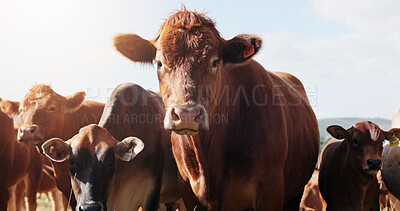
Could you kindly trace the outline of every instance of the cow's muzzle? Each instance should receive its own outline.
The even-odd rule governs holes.
[[[25,126],[21,126],[18,130],[17,140],[26,144],[28,144],[32,142],[32,141],[36,141],[38,142],[43,141],[43,138],[41,134],[40,129],[37,125],[23,125]],[[33,144],[35,144],[34,142]]]
[[[373,159],[369,159],[367,160],[368,170],[381,170],[381,160]]]
[[[164,121],[164,127],[166,130],[173,131],[180,135],[195,135],[199,132],[205,132],[209,130],[209,120],[208,115],[203,105],[197,104],[194,105],[190,104],[176,105],[176,104],[169,107],[166,114]]]
[[[90,203],[85,203],[77,206],[77,211],[106,211],[106,210],[101,202],[92,202]]]

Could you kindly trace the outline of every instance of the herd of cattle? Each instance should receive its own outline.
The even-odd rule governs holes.
[[[79,92],[66,97],[58,94],[48,85],[35,85],[20,102],[0,101],[0,210],[37,210],[36,193],[49,193],[54,203],[54,210],[66,210],[69,205],[74,210],[158,210],[161,203],[168,210],[297,210],[378,210],[386,206],[397,207],[400,194],[400,161],[400,149],[396,144],[400,135],[400,124],[394,120],[392,129],[385,131],[372,122],[361,122],[348,129],[335,125],[326,128],[333,138],[319,154],[319,134],[317,121],[301,82],[290,74],[267,71],[251,57],[257,53],[261,46],[261,39],[254,35],[242,34],[228,40],[223,39],[215,27],[214,22],[203,14],[182,9],[169,17],[163,24],[153,40],[146,40],[134,34],[123,34],[115,37],[114,44],[117,50],[134,62],[156,64],[160,90],[159,94],[144,89],[136,84],[126,83],[116,87],[106,105],[97,102],[85,101],[85,92]],[[312,176],[316,166],[319,171],[318,181]],[[12,122],[15,115],[20,115],[21,122]],[[391,144],[382,144],[387,139]]]

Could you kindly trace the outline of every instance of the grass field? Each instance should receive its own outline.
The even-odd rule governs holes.
[[[48,197],[47,195],[43,194],[38,194],[37,197],[37,211],[53,211],[53,207],[52,203]],[[72,209],[70,208],[68,208],[68,211],[72,211]]]

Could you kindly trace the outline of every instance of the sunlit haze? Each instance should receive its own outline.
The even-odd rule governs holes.
[[[118,84],[131,81],[151,90],[158,90],[158,82],[155,69],[152,65],[135,64],[124,57],[115,50],[112,41],[114,36],[121,33],[135,33],[147,39],[152,39],[162,23],[173,11],[180,9],[183,3],[188,10],[206,11],[209,17],[215,20],[217,28],[225,39],[229,39],[238,34],[247,33],[256,34],[263,38],[263,47],[255,58],[259,62],[268,70],[288,72],[298,77],[305,85],[318,118],[333,117],[380,117],[391,119],[393,112],[400,104],[398,75],[400,71],[400,0],[314,0],[278,1],[274,0],[250,1],[216,1],[206,0],[190,1],[176,0],[172,1],[150,0],[143,1],[129,0],[108,1],[80,0],[61,1],[47,0],[24,1],[14,0],[0,0],[0,97],[4,100],[20,101],[32,86],[38,83],[51,84],[54,90],[64,96],[80,91],[87,91],[86,99],[104,102]]]

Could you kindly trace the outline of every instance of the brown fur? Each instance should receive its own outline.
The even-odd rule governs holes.
[[[7,210],[7,204],[10,196],[9,195],[8,188],[12,187],[25,178],[27,186],[28,210],[36,210],[36,195],[41,175],[42,156],[37,153],[36,149],[32,146],[26,146],[23,144],[16,142],[14,128],[12,119],[0,110],[0,147],[1,163],[0,165],[2,169],[0,175],[0,210]]]
[[[298,209],[304,187],[311,177],[318,155],[319,138],[316,118],[309,104],[302,84],[290,74],[272,73],[250,58],[261,48],[261,39],[253,35],[239,35],[228,41],[221,38],[212,21],[203,14],[192,12],[182,9],[169,17],[162,26],[154,39],[150,43],[136,35],[119,35],[114,40],[117,50],[132,60],[140,62],[149,62],[149,60],[140,60],[138,55],[156,48],[155,55],[146,55],[145,58],[154,58],[158,64],[158,76],[160,87],[160,92],[167,110],[172,105],[202,105],[210,117],[209,131],[204,132],[195,131],[197,135],[177,135],[174,131],[171,138],[174,155],[181,178],[179,185],[188,209],[231,210],[244,210],[248,209],[263,210],[291,210]],[[216,122],[216,115],[225,115],[230,119],[226,122]],[[153,42],[153,47],[137,48],[139,46],[148,46]],[[267,100],[267,104],[256,103]],[[130,42],[119,43],[123,39]]]

